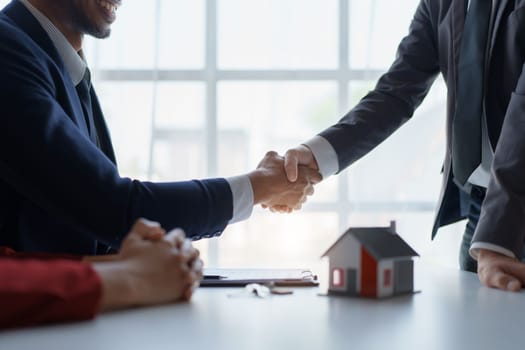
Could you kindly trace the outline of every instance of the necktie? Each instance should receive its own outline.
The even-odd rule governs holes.
[[[83,78],[76,87],[77,93],[79,97],[86,122],[88,126],[90,139],[97,147],[101,148],[97,131],[97,121],[94,120],[101,117],[93,110],[100,106],[93,104],[98,102],[95,94],[92,89],[90,73],[89,69],[87,67],[83,77]],[[104,244],[99,241],[94,240],[95,248],[97,254],[107,254],[111,252],[111,247]],[[114,163],[114,156],[111,147],[111,156],[113,156],[112,160]],[[92,101],[92,92],[95,99],[95,101]]]
[[[457,104],[453,122],[452,149],[452,164],[454,177],[459,184],[464,185],[471,174],[479,165],[481,161],[481,127],[483,108],[485,58],[488,39],[488,33],[492,3],[492,0],[470,0],[470,6],[466,17],[460,52],[457,83]]]
[[[91,84],[90,71],[86,68],[84,76],[80,83],[76,87],[77,93],[79,97],[84,115],[89,131],[89,135],[91,140],[94,144],[98,146],[98,139],[94,120],[92,104],[91,95]]]

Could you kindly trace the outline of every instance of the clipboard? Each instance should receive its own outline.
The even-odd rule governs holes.
[[[200,282],[200,286],[205,287],[242,287],[248,284],[253,283],[275,286],[287,286],[291,287],[314,286],[319,286],[318,278],[308,269],[302,269],[298,268],[290,269],[277,269],[255,268],[204,268],[203,277]]]

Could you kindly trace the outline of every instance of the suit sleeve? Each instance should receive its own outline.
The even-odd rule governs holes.
[[[22,260],[2,257],[0,261],[0,329],[5,328],[22,327],[54,322],[73,321],[92,319],[97,313],[101,299],[102,288],[100,278],[89,264],[67,260],[56,260],[46,261],[26,259]]]
[[[144,182],[121,177],[114,165],[78,128],[59,101],[72,92],[65,90],[58,67],[48,58],[34,54],[35,49],[17,38],[20,34],[3,26],[0,30],[0,100],[2,123],[0,130],[0,178],[26,199],[36,204],[46,212],[65,220],[106,244],[117,247],[136,219],[143,217],[160,222],[166,229],[181,227],[193,238],[209,237],[220,234],[232,216],[232,194],[226,179],[215,179],[160,183]]]
[[[525,239],[525,64],[514,93],[510,100],[492,165],[492,174],[485,199],[482,208],[479,221],[472,242],[479,242],[490,243],[511,250],[520,260],[523,256],[523,250]]]
[[[319,134],[331,144],[338,156],[339,166],[339,171],[344,169],[374,148],[389,136],[411,117],[428,92],[439,71],[439,61],[437,49],[437,31],[431,18],[438,9],[432,9],[430,5],[437,3],[423,0],[417,9],[411,24],[408,35],[402,40],[398,48],[396,59],[390,68],[379,80],[374,90],[369,93],[346,115],[336,124]]]

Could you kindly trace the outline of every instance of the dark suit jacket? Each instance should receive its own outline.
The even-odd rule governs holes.
[[[426,95],[438,74],[442,73],[448,89],[447,102],[447,145],[444,163],[444,174],[438,208],[432,234],[433,238],[440,226],[452,223],[464,217],[467,213],[466,202],[466,194],[455,185],[451,171],[451,150],[452,120],[455,112],[456,98],[457,71],[460,47],[465,18],[466,0],[422,0],[419,5],[412,21],[408,35],[400,43],[395,61],[388,71],[382,76],[374,90],[361,100],[359,104],[337,123],[320,134],[331,143],[338,155],[339,167],[343,169],[367,153],[384,140],[411,117]],[[490,139],[492,144],[496,145],[507,109],[517,108],[510,99],[522,71],[525,58],[525,0],[496,0],[497,4],[492,39],[490,43],[490,58],[485,102]],[[520,112],[525,113],[525,108],[521,105]]]
[[[78,96],[64,65],[49,37],[37,21],[22,4],[14,0],[0,14],[0,168],[0,245],[10,246],[19,251],[66,252],[80,254],[95,254],[97,242],[116,248],[135,220],[140,217],[158,221],[167,229],[181,227],[193,238],[209,237],[220,234],[232,216],[232,195],[228,183],[223,179],[166,183],[141,182],[120,176],[114,163],[112,146],[105,125],[99,125],[99,136],[102,150],[91,142]],[[101,113],[96,99],[94,113]]]
[[[525,231],[525,74],[522,74],[510,101],[500,138],[494,157],[491,181],[489,185],[486,197],[483,205],[479,222],[473,238],[473,242],[488,242],[506,248],[514,253],[519,259],[523,259],[524,253]],[[522,39],[520,43],[522,52],[525,51],[525,44]],[[525,21],[525,11],[520,14],[521,21]]]

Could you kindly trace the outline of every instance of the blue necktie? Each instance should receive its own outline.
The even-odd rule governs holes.
[[[469,9],[466,17],[460,52],[457,83],[457,103],[453,123],[452,148],[452,163],[454,178],[459,184],[464,185],[472,173],[481,163],[481,127],[483,111],[484,83],[485,61],[492,4],[492,0],[471,0]]]
[[[91,96],[91,84],[90,71],[86,68],[84,76],[80,83],[76,87],[77,93],[79,97],[84,115],[89,131],[89,136],[91,140],[94,144],[98,146],[98,140],[96,128],[93,113],[92,103]]]
[[[94,106],[93,104],[98,102],[94,93],[91,83],[91,78],[89,69],[86,68],[84,76],[80,83],[75,87],[81,103],[85,119],[88,126],[90,140],[99,148],[101,148],[97,130],[98,130],[97,123],[103,123],[103,121],[96,121],[95,118],[100,118],[94,110]],[[112,252],[112,248],[96,240],[94,242],[97,255],[98,254],[108,254]],[[115,163],[112,147],[110,149],[112,153],[107,156]],[[92,98],[92,92],[95,100],[94,102]]]

